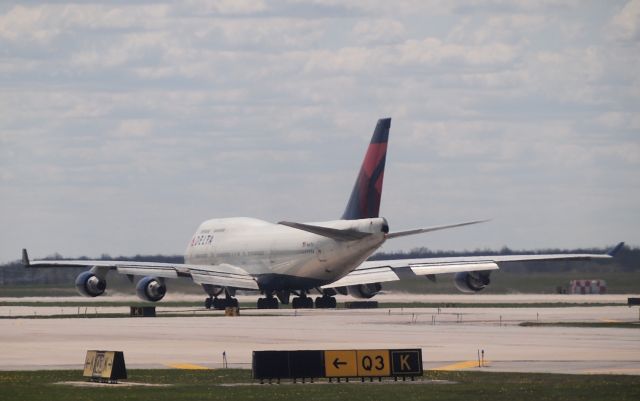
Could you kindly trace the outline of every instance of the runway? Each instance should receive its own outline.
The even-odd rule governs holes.
[[[81,369],[87,349],[124,350],[127,368],[164,368],[168,367],[221,368],[223,351],[231,367],[250,368],[251,354],[255,350],[418,348],[422,348],[425,369],[441,368],[523,372],[640,374],[640,333],[638,329],[616,328],[522,327],[518,323],[525,321],[554,322],[582,321],[595,322],[605,321],[638,322],[638,309],[621,306],[564,307],[538,308],[424,308],[357,310],[298,310],[284,309],[276,311],[243,310],[240,317],[224,317],[222,312],[207,312],[191,308],[167,308],[186,316],[146,318],[0,319],[0,342],[4,351],[0,354],[0,370],[67,369]],[[1,306],[0,316],[6,316],[10,307],[12,314],[24,313],[53,314],[61,312],[61,308],[29,306],[13,307]],[[126,307],[89,307],[87,313],[126,312]],[[486,367],[477,367],[477,350],[485,350]]]

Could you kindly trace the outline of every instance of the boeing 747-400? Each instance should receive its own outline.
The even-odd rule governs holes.
[[[167,278],[188,277],[203,288],[208,295],[205,302],[206,307],[222,308],[239,305],[235,296],[236,290],[253,290],[262,294],[257,303],[258,308],[276,308],[291,301],[293,308],[312,308],[314,303],[309,294],[316,289],[320,295],[315,300],[316,308],[334,308],[336,304],[335,294],[349,294],[357,298],[371,298],[381,291],[383,283],[418,276],[432,276],[444,273],[455,273],[455,285],[463,292],[479,292],[489,284],[491,273],[504,263],[532,260],[585,260],[611,257],[623,244],[606,254],[560,254],[456,257],[366,261],[386,241],[396,238],[480,223],[481,220],[401,231],[391,231],[387,220],[379,215],[388,139],[391,119],[385,118],[378,121],[345,210],[340,220],[304,223],[285,221],[275,223],[244,217],[209,219],[200,224],[187,246],[183,264],[101,260],[45,260],[29,261],[27,250],[23,250],[23,264],[28,267],[53,267],[84,266],[90,268],[78,276],[75,283],[79,293],[92,297],[103,295],[107,287],[107,273],[112,270],[130,277],[140,277],[136,287],[137,294],[143,300],[156,302],[162,299],[167,291]]]

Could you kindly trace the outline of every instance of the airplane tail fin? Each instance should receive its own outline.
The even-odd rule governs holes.
[[[378,119],[378,121],[369,146],[353,189],[346,208],[342,217],[343,220],[351,220],[378,217],[380,205],[386,156],[388,137],[390,128],[391,118]]]

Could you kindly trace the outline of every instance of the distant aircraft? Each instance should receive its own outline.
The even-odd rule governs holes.
[[[81,260],[47,260],[29,261],[27,251],[23,249],[22,262],[27,267],[58,267],[85,266],[91,268],[77,276],[75,284],[81,294],[91,297],[102,295],[106,290],[106,275],[111,269],[130,277],[141,276],[136,286],[137,296],[146,301],[159,302],[167,292],[166,278],[189,277],[209,295],[205,301],[205,307],[218,309],[239,305],[235,295],[237,290],[257,290],[265,296],[257,300],[257,307],[261,309],[274,309],[290,302],[291,294],[296,295],[291,302],[293,308],[312,308],[314,303],[309,294],[315,288],[321,295],[314,300],[316,308],[336,308],[336,293],[367,299],[381,291],[382,283],[419,276],[434,278],[436,274],[455,273],[455,285],[460,291],[471,293],[481,291],[490,283],[490,273],[503,263],[534,260],[583,260],[609,258],[622,247],[622,243],[606,254],[564,254],[455,257],[366,261],[386,240],[406,236],[480,223],[485,220],[479,220],[412,230],[390,232],[387,220],[379,215],[387,147],[391,118],[385,118],[378,121],[344,213],[340,220],[306,223],[283,221],[276,224],[256,219],[242,217],[205,220],[198,228],[187,246],[184,264],[123,261]]]

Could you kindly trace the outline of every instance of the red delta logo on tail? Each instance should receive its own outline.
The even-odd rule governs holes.
[[[379,212],[383,183],[387,146],[391,120],[389,117],[378,121],[358,176],[344,213],[341,219],[348,220],[352,220],[379,217]]]

